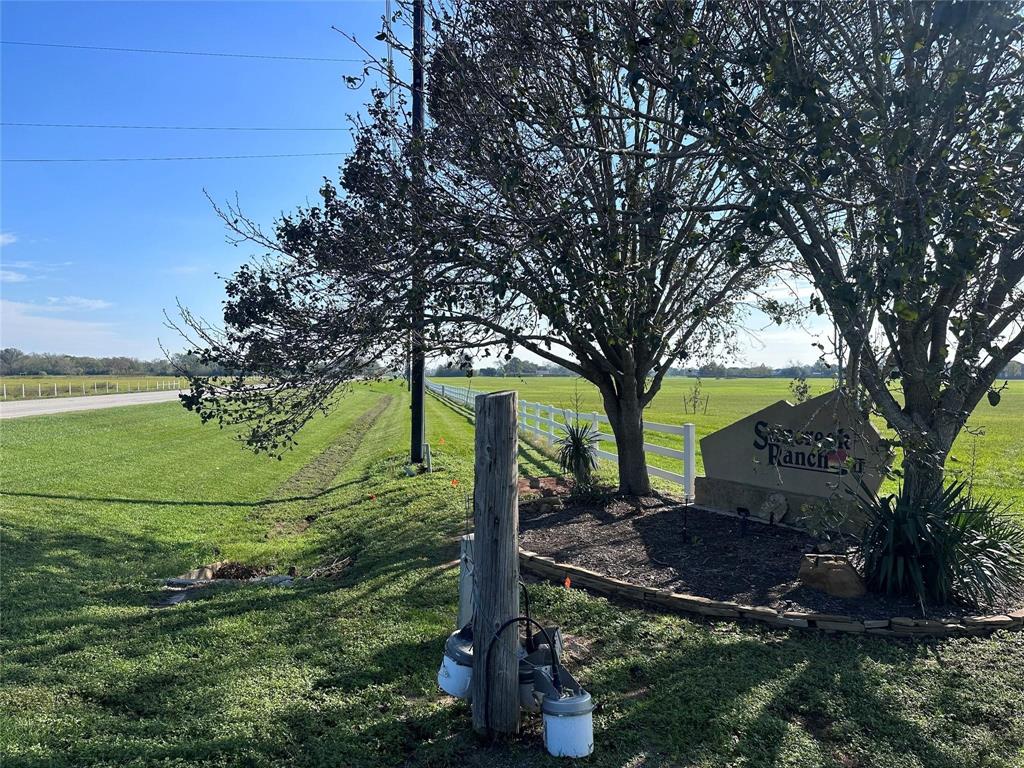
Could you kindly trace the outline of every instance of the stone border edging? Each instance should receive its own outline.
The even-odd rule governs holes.
[[[895,617],[888,619],[862,619],[851,616],[790,611],[780,612],[766,606],[748,606],[729,601],[718,601],[703,597],[646,587],[610,577],[582,567],[557,562],[551,558],[520,548],[519,553],[520,568],[528,573],[561,583],[568,576],[573,583],[595,592],[673,611],[711,617],[760,622],[774,627],[812,629],[836,632],[910,638],[938,638],[986,635],[997,629],[1024,630],[1024,608],[1004,614],[970,616],[959,619],[936,620]]]

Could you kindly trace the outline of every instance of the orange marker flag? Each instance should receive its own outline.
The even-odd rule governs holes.
[[[458,485],[458,479],[454,477],[451,481],[451,486],[453,487],[457,487]]]
[[[440,437],[438,442],[441,445],[445,444],[445,440],[444,437]]]

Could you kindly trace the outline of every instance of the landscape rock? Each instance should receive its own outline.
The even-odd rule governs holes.
[[[845,556],[805,554],[801,562],[798,577],[799,581],[807,587],[823,591],[832,596],[843,598],[854,598],[862,596],[867,592],[863,580]]]
[[[772,493],[766,498],[759,511],[759,517],[764,520],[770,521],[774,523],[782,522],[786,517],[789,511],[789,505],[787,497],[781,493]]]
[[[1010,616],[999,614],[994,615],[982,616],[971,616],[962,618],[963,624],[969,626],[982,626],[990,628],[1009,628],[1015,625],[1015,621]]]
[[[854,620],[852,621],[828,621],[818,620],[815,625],[820,629],[842,632],[857,633],[861,633],[865,632],[865,626],[863,622]]]
[[[218,561],[192,570],[180,575],[178,578],[184,580],[209,580],[215,578],[218,571],[225,563]]]

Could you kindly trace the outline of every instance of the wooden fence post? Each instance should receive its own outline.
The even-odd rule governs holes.
[[[477,395],[475,402],[476,425],[475,429],[474,546],[476,595],[473,628],[474,636],[472,690],[473,728],[481,733],[510,734],[517,734],[519,727],[518,672],[518,627],[509,626],[493,646],[489,662],[485,657],[494,634],[504,622],[519,615],[517,418],[518,400],[516,391]]]

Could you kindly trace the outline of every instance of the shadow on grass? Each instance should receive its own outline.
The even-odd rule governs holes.
[[[346,487],[360,483],[362,480],[353,480],[348,482],[334,485],[310,494],[252,500],[217,500],[141,498],[48,493],[42,492],[0,491],[1,496],[67,501],[94,502],[133,505],[159,506],[208,507],[261,507],[282,504],[290,502],[313,501]]]
[[[837,765],[859,764],[851,753],[851,739],[870,745],[876,758],[886,755],[893,763],[952,767],[962,765],[958,757],[947,753],[906,714],[904,704],[881,693],[886,676],[865,672],[865,666],[907,663],[915,653],[887,641],[848,641],[832,638],[805,638],[794,633],[766,632],[724,644],[702,642],[663,652],[650,659],[639,653],[630,664],[603,664],[587,678],[586,686],[599,702],[606,701],[606,717],[597,717],[597,744],[626,755],[637,753],[638,742],[649,757],[659,755],[681,763],[773,766],[778,764]]]
[[[174,761],[190,764],[273,765],[544,766],[565,764],[546,756],[535,717],[518,743],[483,746],[472,732],[468,707],[438,694],[434,677],[454,609],[455,577],[439,567],[455,552],[431,519],[399,518],[356,524],[364,548],[340,584],[219,589],[192,603],[162,611],[138,610],[139,591],[120,603],[112,593],[68,613],[43,602],[25,622],[36,636],[13,643],[5,674],[8,684],[68,684],[75,717],[108,732],[101,744],[59,730],[42,741],[61,745],[65,765]],[[872,763],[923,765],[938,768],[964,764],[924,730],[885,689],[893,672],[909,681],[922,649],[879,640],[839,639],[768,630],[725,628],[672,620],[673,633],[647,631],[660,617],[600,601],[573,602],[573,610],[540,600],[544,612],[573,632],[573,624],[586,623],[595,647],[588,666],[573,670],[597,700],[595,765],[857,765],[851,750],[870,744]],[[89,558],[109,558],[122,546],[171,562],[178,552],[138,537],[74,537],[44,533],[27,543],[21,529],[14,544],[48,552],[20,557],[19,568],[35,564],[44,573],[76,546],[89,550]],[[917,690],[917,710],[957,714],[945,688]],[[340,530],[326,540],[329,548],[352,542],[353,530]],[[22,765],[53,765],[28,758]]]

